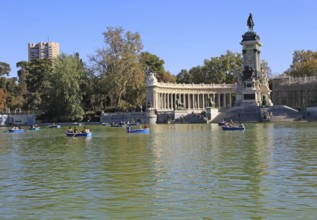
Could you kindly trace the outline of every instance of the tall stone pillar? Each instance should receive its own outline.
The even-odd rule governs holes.
[[[161,96],[155,92],[155,88],[157,84],[157,80],[154,74],[154,73],[149,72],[147,75],[146,84],[146,101],[147,105],[146,112],[147,115],[149,120],[149,124],[155,124],[157,120],[156,109],[159,106],[158,99]]]
[[[253,31],[254,23],[253,18],[251,12],[246,23],[250,29],[241,37],[243,38],[240,44],[242,45],[243,49],[243,64],[244,68],[242,73],[238,75],[238,80],[236,92],[236,100],[235,105],[240,106],[259,106],[262,101],[262,97],[264,96],[269,98],[271,90],[269,90],[267,79],[267,74],[266,70],[262,70],[261,67],[260,51],[262,44],[260,41],[260,37]],[[267,103],[272,104],[270,98]]]

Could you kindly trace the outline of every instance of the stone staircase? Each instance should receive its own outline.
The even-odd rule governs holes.
[[[220,111],[219,115],[215,117],[212,121],[208,121],[204,114],[192,113],[183,116],[172,121],[172,123],[206,123],[210,122],[213,123],[217,123],[223,120],[227,121],[231,120],[235,122],[262,122],[260,106],[246,106],[242,107],[240,106],[236,106],[229,109],[224,109]],[[303,118],[301,112],[287,106],[281,105],[276,106],[268,107],[268,109],[272,114],[270,122],[279,122],[294,121],[303,120],[306,118]]]
[[[186,124],[203,123],[207,123],[207,120],[205,115],[203,114],[193,113],[189,113],[191,114],[188,114],[184,116],[178,118],[172,121],[174,122],[171,123],[180,124]]]
[[[281,105],[276,105],[278,106],[274,106],[270,107],[270,111],[272,112],[271,122],[286,121],[294,121],[303,120],[302,113],[294,109],[287,106]]]
[[[212,120],[212,123],[216,123],[223,120],[227,121],[232,120],[235,122],[259,122],[261,121],[260,110],[258,106],[249,106],[245,107],[234,107],[230,109],[222,110],[219,115]]]
[[[237,106],[230,109],[222,110],[220,114],[215,118],[211,122],[216,123],[223,120],[230,120],[244,122],[261,122],[262,120],[260,110],[261,107],[257,106],[248,106],[240,107],[242,106]],[[302,114],[298,111],[294,109],[287,106],[282,105],[278,105],[276,106],[268,107],[269,110],[272,114],[270,121],[272,122],[289,121],[294,121],[303,120]]]

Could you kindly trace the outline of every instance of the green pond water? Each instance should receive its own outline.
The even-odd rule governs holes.
[[[317,219],[317,123],[294,122],[290,123],[246,124],[246,131],[222,131],[221,127],[215,124],[163,125],[151,125],[150,134],[127,134],[125,128],[114,128],[97,125],[88,126],[93,133],[92,138],[79,137],[75,138],[65,136],[67,125],[59,129],[43,128],[39,131],[27,131],[18,134],[8,133],[6,128],[0,128],[0,219]]]

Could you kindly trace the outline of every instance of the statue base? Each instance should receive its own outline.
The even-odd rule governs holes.
[[[155,112],[155,109],[151,108],[148,108],[146,111],[147,117],[148,115],[149,123],[150,124],[156,124],[157,120],[157,116]]]
[[[206,108],[207,118],[210,122],[211,121],[216,117],[218,116],[219,112],[217,108],[208,107]]]
[[[174,111],[174,120],[185,116],[188,114],[187,111],[187,109],[177,109],[175,110]]]

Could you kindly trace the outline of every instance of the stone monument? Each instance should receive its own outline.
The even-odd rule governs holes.
[[[243,72],[238,76],[238,80],[236,94],[236,106],[261,106],[264,98],[267,106],[272,106],[273,104],[270,98],[271,91],[269,88],[267,77],[267,72],[261,69],[260,49],[262,45],[260,38],[253,29],[254,25],[253,17],[251,13],[250,14],[247,21],[248,31],[241,37],[243,38],[240,44],[243,46]]]
[[[157,83],[157,79],[155,76],[155,74],[149,71],[147,72],[146,85],[146,104],[147,102],[146,113],[147,115],[149,120],[149,124],[156,124],[157,118],[156,112],[154,106],[155,103],[154,102],[155,100],[153,96],[154,92],[153,91]]]
[[[208,105],[206,109],[206,113],[208,121],[209,120],[211,120],[216,117],[219,113],[218,114],[218,110],[219,109],[215,108],[215,103],[213,101],[212,97],[208,97]]]

